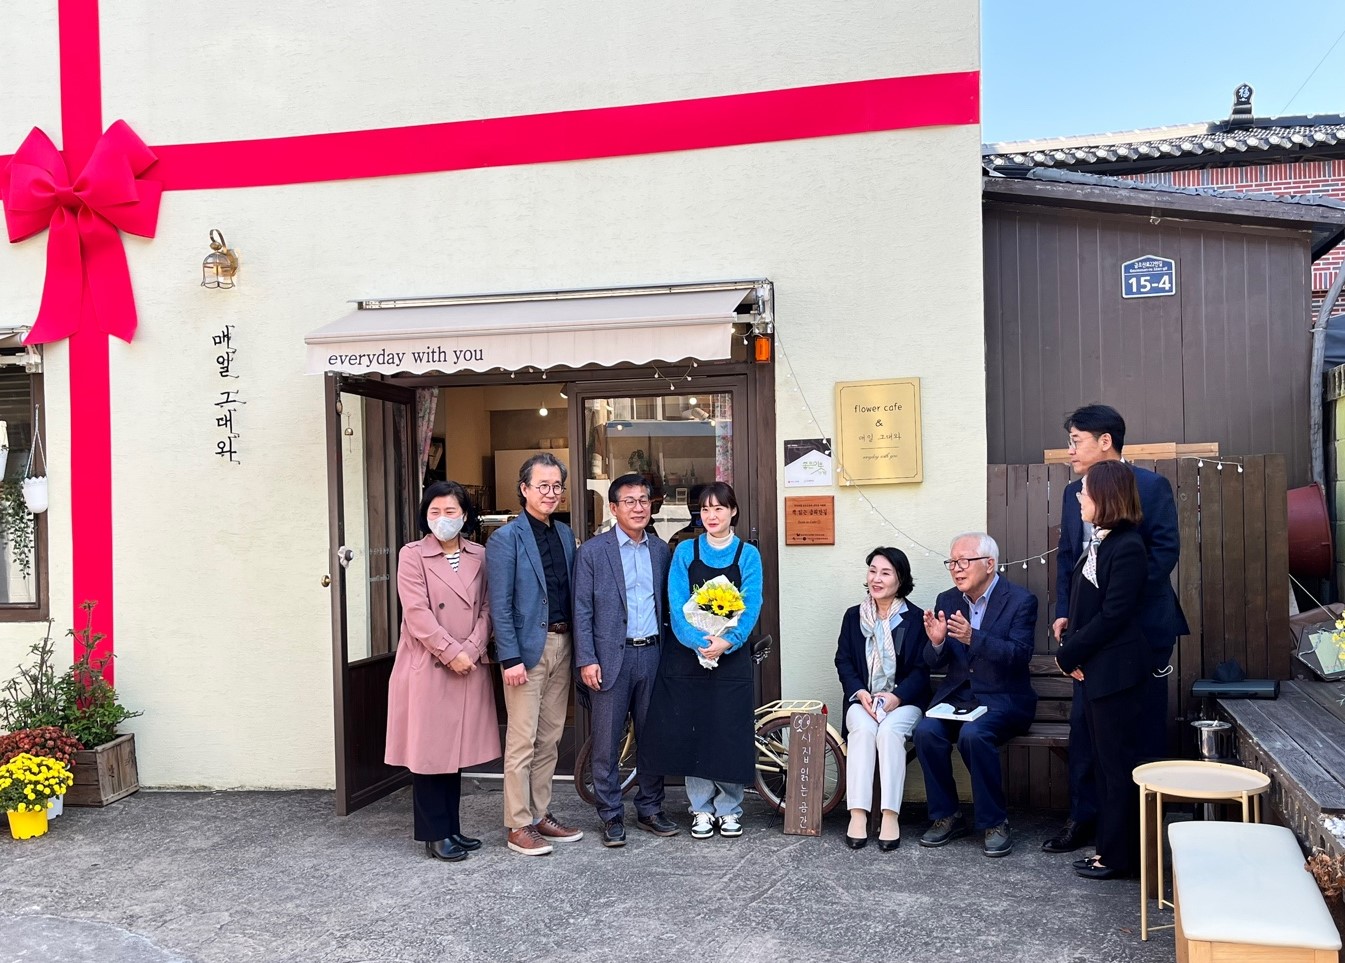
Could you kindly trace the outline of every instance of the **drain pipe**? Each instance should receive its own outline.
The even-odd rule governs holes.
[[[1315,483],[1325,488],[1325,463],[1323,434],[1322,369],[1324,364],[1327,321],[1345,285],[1345,264],[1338,270],[1332,285],[1323,301],[1316,324],[1312,329],[1313,335],[1309,385],[1310,401],[1310,448],[1312,459],[1312,476]]]

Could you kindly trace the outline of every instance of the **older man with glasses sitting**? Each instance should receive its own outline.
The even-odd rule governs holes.
[[[954,539],[946,565],[956,586],[940,594],[924,616],[927,637],[925,658],[933,673],[944,673],[926,717],[916,727],[913,738],[925,780],[931,825],[919,841],[923,847],[939,847],[969,832],[953,776],[951,754],[954,741],[971,776],[976,830],[984,833],[984,854],[989,857],[1007,856],[1013,846],[1002,783],[999,749],[1011,737],[1024,733],[1032,723],[1037,699],[1032,687],[1029,670],[1038,605],[1034,594],[998,576],[999,548],[986,533],[966,533]]]

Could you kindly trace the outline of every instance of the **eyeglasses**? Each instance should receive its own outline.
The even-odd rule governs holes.
[[[637,507],[649,507],[652,503],[649,498],[626,497],[619,499],[617,503],[627,510],[633,509]]]
[[[992,557],[986,556],[979,556],[970,558],[946,559],[943,563],[944,567],[950,571],[964,571],[969,567],[971,562],[983,560],[988,560]]]
[[[529,487],[534,489],[544,495],[552,494],[559,495],[565,493],[565,484],[560,484],[544,483],[537,485],[532,485],[529,483],[524,483]]]

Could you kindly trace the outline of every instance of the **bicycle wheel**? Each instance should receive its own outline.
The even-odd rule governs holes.
[[[788,716],[768,720],[756,732],[757,759],[755,785],[757,793],[778,812],[783,812],[787,796],[788,762],[791,724]],[[824,741],[824,765],[821,789],[823,798],[822,813],[827,815],[840,804],[845,791],[844,780],[845,763],[843,749],[829,730]]]
[[[634,790],[636,782],[636,749],[632,724],[628,718],[624,731],[618,763],[618,775],[622,796],[627,795]],[[593,788],[591,756],[592,750],[592,741],[591,737],[583,743],[576,757],[574,780],[576,792],[585,803],[592,805],[597,803]]]

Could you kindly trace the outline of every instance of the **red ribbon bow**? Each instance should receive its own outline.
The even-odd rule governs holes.
[[[46,134],[35,127],[0,174],[0,192],[10,243],[20,242],[49,227],[47,270],[40,310],[25,343],[42,344],[70,337],[79,327],[82,305],[86,298],[101,331],[131,342],[138,321],[126,257],[119,230],[149,238],[154,236],[163,185],[138,177],[158,159],[124,121],[117,121],[102,135],[80,175],[71,183],[65,161]]]

